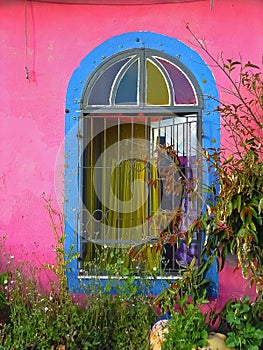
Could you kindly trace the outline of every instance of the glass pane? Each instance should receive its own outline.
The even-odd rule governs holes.
[[[197,201],[192,199],[191,190],[194,186],[197,176],[197,121],[196,116],[189,115],[184,117],[165,117],[155,120],[151,123],[152,131],[152,143],[156,148],[161,150],[158,156],[160,171],[160,177],[162,180],[162,186],[160,212],[170,212],[174,214],[174,219],[170,220],[168,225],[163,230],[166,238],[164,246],[162,266],[165,270],[171,272],[175,270],[179,267],[183,267],[190,262],[193,256],[197,256],[199,251],[199,246],[196,235],[190,248],[187,247],[183,239],[178,240],[174,245],[170,243],[178,232],[184,232],[191,223],[196,219],[198,214]],[[173,176],[168,176],[170,169],[173,169]],[[169,150],[168,154],[166,151],[167,147]],[[173,167],[171,163],[175,163]]]
[[[137,103],[137,92],[138,70],[138,61],[136,61],[128,68],[121,80],[118,87],[115,99],[115,105],[120,104],[129,105],[131,104],[136,105]]]
[[[168,85],[160,69],[149,60],[147,60],[146,65],[146,90],[147,88],[146,97],[146,103],[149,105],[159,105],[163,106],[165,105],[169,105],[169,96]]]
[[[126,59],[116,63],[113,65],[102,74],[97,80],[92,90],[89,98],[88,105],[109,105],[109,101],[110,93],[112,86],[112,85],[117,74],[120,71],[121,67],[130,59]]]
[[[194,91],[192,86],[186,76],[174,65],[167,61],[157,58],[158,61],[164,66],[168,73],[171,79],[173,85],[174,91],[175,104],[196,104],[196,99]]]

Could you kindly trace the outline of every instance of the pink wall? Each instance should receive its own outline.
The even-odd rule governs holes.
[[[54,258],[54,253],[51,247],[54,235],[51,229],[41,196],[43,192],[52,197],[56,204],[56,187],[53,173],[61,174],[62,168],[57,169],[56,158],[64,136],[64,118],[65,96],[69,79],[81,60],[95,47],[112,36],[131,31],[150,31],[173,37],[182,41],[196,50],[208,64],[209,59],[192,44],[193,39],[186,28],[187,22],[198,37],[204,40],[211,53],[216,56],[223,52],[225,58],[239,58],[240,53],[244,60],[249,59],[257,64],[261,64],[262,54],[263,20],[262,22],[263,4],[262,0],[214,0],[214,10],[210,10],[210,1],[205,1],[170,4],[131,6],[108,6],[52,4],[14,0],[0,0],[1,77],[0,116],[1,120],[0,135],[0,189],[0,234],[7,234],[7,244],[16,257],[22,249],[29,252],[34,252],[34,258],[44,262],[51,262]],[[241,293],[247,293],[247,284],[236,273],[229,281],[229,270],[220,275],[220,296],[224,298]],[[211,68],[219,85],[224,84],[224,79],[217,70]],[[25,65],[28,67],[29,79],[26,79]],[[56,183],[63,180],[62,175]]]

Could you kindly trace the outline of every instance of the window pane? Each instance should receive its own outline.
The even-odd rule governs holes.
[[[149,60],[147,58],[146,67],[146,103],[149,105],[158,105],[162,106],[169,105],[169,100],[170,102],[169,96],[168,85],[164,76],[158,67]]]
[[[138,70],[138,61],[136,61],[128,68],[121,80],[118,87],[115,100],[115,104],[122,104],[127,105],[131,104],[135,105],[138,104],[137,98]]]
[[[194,91],[192,86],[187,78],[176,66],[165,60],[163,60],[159,58],[156,59],[164,66],[168,73],[171,79],[173,85],[174,91],[175,104],[196,104],[196,99]]]
[[[90,94],[89,98],[88,105],[109,105],[110,92],[112,87],[112,85],[117,74],[120,71],[121,67],[130,59],[125,59],[123,60],[118,62],[113,65],[104,72],[97,80]]]

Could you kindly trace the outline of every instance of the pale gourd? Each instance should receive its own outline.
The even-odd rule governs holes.
[[[206,348],[208,350],[235,350],[232,348],[227,347],[225,343],[226,335],[219,333],[210,333],[209,336],[208,340],[208,344]]]
[[[150,342],[151,350],[161,350],[163,341],[164,341],[164,337],[165,333],[168,333],[168,328],[167,326],[168,320],[164,319],[166,320],[160,320],[153,325],[150,335]],[[208,339],[207,338],[208,343],[206,347],[202,348],[198,348],[198,350],[235,350],[235,349],[227,347],[225,343],[226,335],[220,333],[216,333],[212,332],[214,333],[210,333]],[[191,349],[194,350],[196,349]]]

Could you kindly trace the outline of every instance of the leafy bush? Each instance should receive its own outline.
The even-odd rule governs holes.
[[[213,322],[219,319],[219,324],[217,328],[219,331],[223,331],[227,334],[226,345],[231,348],[246,350],[258,350],[263,344],[263,304],[261,296],[253,304],[248,296],[247,296],[242,299],[230,299],[223,308],[220,313],[214,315]]]
[[[131,280],[123,282],[116,295],[111,295],[106,291],[93,289],[95,293],[86,295],[84,300],[80,301],[77,297],[65,291],[60,293],[52,292],[48,295],[44,295],[38,292],[35,281],[31,280],[26,287],[26,294],[21,293],[20,282],[12,289],[10,297],[10,320],[0,332],[0,343],[4,349],[41,349],[46,350],[55,349],[60,344],[64,344],[67,350],[74,349],[95,349],[99,350],[126,349],[149,349],[149,333],[156,316],[152,306],[151,298],[143,294],[139,294]],[[25,287],[26,279],[23,279],[23,288]]]
[[[149,350],[149,334],[156,317],[151,296],[146,293],[141,293],[141,285],[147,286],[147,280],[140,279],[141,284],[136,282],[133,276],[117,280],[109,278],[108,282],[104,288],[96,280],[89,285],[89,289],[83,289],[83,295],[73,295],[67,288],[67,281],[65,272],[68,264],[73,259],[77,259],[76,255],[66,256],[64,249],[65,233],[64,235],[63,215],[52,208],[50,199],[44,197],[45,204],[56,239],[56,246],[54,250],[56,254],[56,265],[46,264],[41,268],[35,267],[33,261],[17,263],[11,274],[11,280],[5,285],[8,305],[10,309],[9,319],[0,330],[0,349],[11,350],[25,350],[29,349],[36,350],[55,350],[60,345],[65,345],[67,350],[86,350],[90,349],[103,350],[129,350]],[[51,279],[50,288],[42,291],[39,281],[39,274],[46,268],[50,274],[55,273]]]
[[[168,333],[165,333],[164,337],[164,341],[162,346],[162,350],[186,350],[195,349],[199,347],[204,347],[209,342],[207,342],[209,331],[209,326],[206,322],[206,315],[200,311],[200,306],[204,303],[208,303],[209,301],[202,299],[198,300],[195,304],[187,302],[189,297],[187,294],[186,296],[178,301],[180,309],[172,312],[172,316],[168,323]]]

